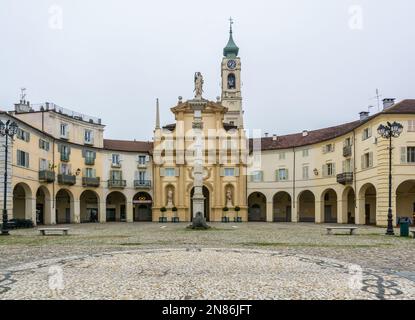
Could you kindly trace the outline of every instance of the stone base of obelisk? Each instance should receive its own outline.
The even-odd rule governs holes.
[[[189,228],[197,230],[205,230],[211,228],[207,224],[204,213],[204,200],[205,200],[203,196],[199,197],[195,196],[193,198],[193,218],[192,223],[189,227]]]

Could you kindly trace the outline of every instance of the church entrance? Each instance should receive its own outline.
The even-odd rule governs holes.
[[[205,186],[203,186],[203,195],[205,199],[204,202],[204,212],[206,221],[209,222],[210,220],[210,200],[209,198],[210,194],[208,188]],[[191,215],[190,213],[191,220],[192,222],[193,216],[193,201],[192,201],[194,194],[194,188],[192,188],[191,193],[190,201]]]

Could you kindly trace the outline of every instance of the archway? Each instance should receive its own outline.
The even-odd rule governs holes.
[[[101,214],[99,211],[99,198],[96,192],[95,192],[91,190],[86,190],[81,194],[80,199],[80,217],[81,223],[89,223],[98,222],[100,221],[99,216]]]
[[[27,184],[23,183],[18,183],[13,190],[13,219],[32,219],[32,193],[30,188]]]
[[[145,222],[145,221],[149,222],[152,221],[152,205],[153,203],[152,198],[148,193],[144,192],[140,192],[135,195],[133,199],[134,211],[134,221],[141,222]]]
[[[248,198],[248,221],[253,222],[265,222],[266,220],[266,199],[265,195],[260,192],[253,192]]]
[[[362,217],[361,223],[368,225],[376,225],[376,200],[377,202],[376,195],[376,189],[374,185],[369,182],[361,187],[359,194],[359,198],[362,200],[360,210]]]
[[[203,195],[205,199],[204,200],[204,204],[205,218],[208,223],[210,220],[210,193],[207,187],[205,186],[203,186]],[[190,196],[190,206],[191,210],[190,212],[191,222],[193,218],[193,204],[194,188],[192,188]]]
[[[314,194],[310,191],[308,190],[304,190],[306,191],[301,192],[298,197],[298,212],[299,222],[315,222],[315,198]]]
[[[273,221],[276,222],[291,222],[292,220],[292,208],[291,197],[289,193],[283,191],[275,194],[273,198]]]
[[[322,207],[321,208],[322,212],[323,222],[328,223],[336,223],[337,221],[337,195],[334,189],[327,189],[322,193],[321,198],[321,203]]]
[[[52,223],[51,204],[51,199],[49,190],[46,187],[42,186],[38,188],[36,195],[36,224],[41,225],[46,224],[50,224]]]
[[[408,180],[401,183],[398,187],[396,191],[396,215],[398,219],[401,217],[407,217],[411,218],[413,224],[415,225],[415,180]]]
[[[345,215],[342,220],[350,224],[355,224],[356,222],[356,198],[355,193],[352,187],[348,187],[343,191],[342,198],[342,210],[343,210],[342,214]]]
[[[74,222],[74,206],[73,197],[72,193],[68,190],[64,189],[60,189],[57,193],[55,198],[56,200],[56,223],[61,224],[65,224],[69,223]]]
[[[126,220],[126,198],[124,194],[118,191],[114,191],[107,195],[106,200],[106,221],[109,222],[113,222],[118,221],[125,222]]]

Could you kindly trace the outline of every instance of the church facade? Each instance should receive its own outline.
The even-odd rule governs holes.
[[[392,208],[395,222],[401,217],[415,218],[415,100],[406,100],[396,103],[391,99],[385,99],[383,111],[372,115],[363,111],[355,121],[333,127],[281,136],[275,135],[249,138],[244,125],[241,83],[242,63],[231,27],[228,43],[224,49],[221,65],[222,95],[212,102],[203,96],[203,75],[195,73],[195,96],[187,100],[179,97],[177,104],[170,109],[176,120],[170,124],[161,123],[158,102],[156,110],[156,123],[152,141],[126,141],[103,139],[105,127],[98,118],[90,117],[47,103],[36,106],[29,103],[23,97],[12,112],[0,112],[1,122],[14,121],[20,128],[9,150],[7,204],[9,219],[30,219],[36,224],[111,222],[189,222],[197,211],[202,212],[207,220],[212,222],[239,221],[337,223],[386,225],[388,206],[388,141],[379,136],[377,129],[380,124],[396,121],[403,125],[403,132],[393,142]],[[4,148],[0,153],[0,177],[4,172]]]

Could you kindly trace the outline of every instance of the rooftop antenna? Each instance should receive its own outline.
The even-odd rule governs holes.
[[[376,89],[376,96],[373,98],[371,99],[375,99],[377,100],[377,104],[378,112],[380,111],[380,99],[382,96],[380,93],[379,89],[377,87]]]
[[[21,90],[20,99],[21,102],[25,101],[26,97],[26,88],[21,87],[23,88],[19,89]]]

